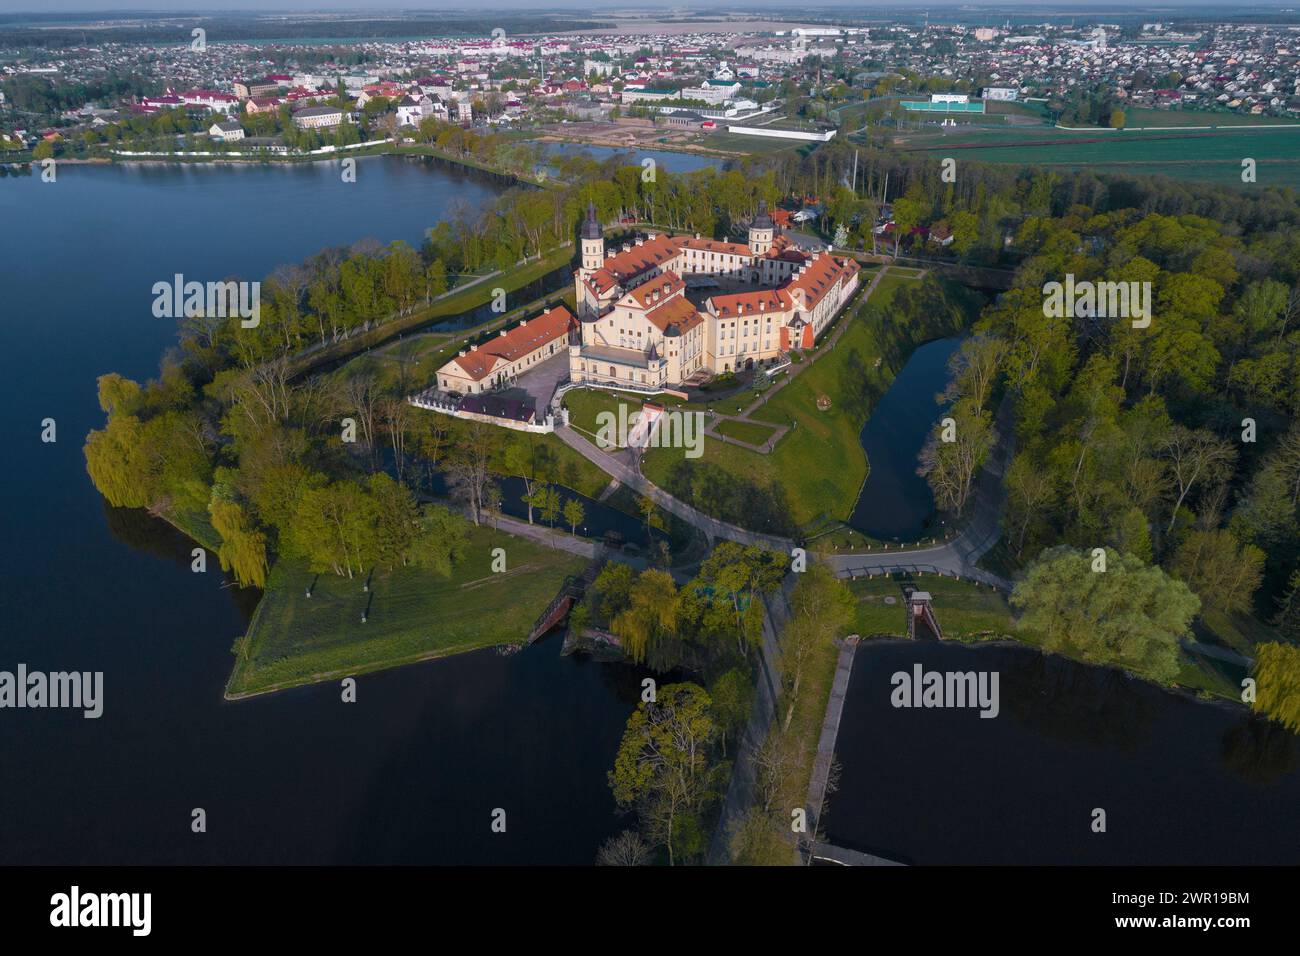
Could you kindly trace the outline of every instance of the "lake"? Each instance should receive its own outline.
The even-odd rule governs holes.
[[[591,159],[600,162],[615,156],[624,157],[626,165],[641,165],[646,158],[653,159],[656,165],[672,173],[685,173],[707,168],[722,169],[728,160],[724,157],[667,150],[657,150],[638,148],[621,148],[573,143],[543,143],[547,156],[557,155],[568,156],[585,154]]]
[[[857,649],[835,750],[843,771],[822,820],[830,843],[914,864],[1295,864],[1294,815],[1300,800],[1300,744],[1291,732],[1225,703],[1209,703],[1166,691],[1112,669],[1088,666],[1021,646],[970,647],[952,644],[867,641]],[[993,719],[982,719],[976,710],[894,708],[891,675],[920,663],[928,671],[997,671],[1001,712]],[[1097,807],[1106,811],[1106,832],[1093,833],[1091,815]]]
[[[366,236],[416,243],[456,199],[483,203],[501,188],[488,179],[393,156],[359,159],[356,183],[342,183],[339,164],[240,166],[153,165],[60,167],[54,184],[35,176],[0,178],[0,286],[5,293],[0,349],[9,466],[0,473],[8,546],[0,557],[5,627],[0,669],[104,671],[104,716],[93,721],[71,711],[0,710],[0,864],[291,863],[592,863],[598,843],[627,824],[616,816],[605,777],[640,689],[638,669],[561,658],[555,636],[510,657],[485,651],[359,678],[357,704],[343,704],[335,683],[234,703],[221,699],[234,639],[245,630],[254,595],[229,587],[212,558],[206,575],[189,571],[191,541],[145,513],[107,508],[88,480],[81,448],[87,430],[102,426],[94,379],[112,370],[137,379],[155,374],[162,351],[174,343],[174,325],[151,315],[151,286],[178,273],[204,281],[234,274],[259,280],[275,267]],[[207,811],[207,834],[189,830],[194,807]],[[491,812],[507,810],[507,833],[490,833]],[[56,419],[57,443],[39,441],[44,418]]]
[[[933,495],[926,480],[917,474],[918,456],[930,432],[947,407],[934,400],[948,382],[948,362],[961,340],[955,336],[918,346],[879,401],[861,432],[860,439],[870,470],[848,522],[850,526],[876,539],[911,542],[934,533],[935,509]]]

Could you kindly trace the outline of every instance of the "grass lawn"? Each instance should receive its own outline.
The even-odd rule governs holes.
[[[934,612],[946,639],[968,640],[979,638],[1014,637],[1013,613],[1004,596],[991,588],[978,586],[974,583],[935,576],[917,577],[912,583],[918,589],[927,591],[932,595]],[[850,581],[850,588],[858,600],[856,624],[858,633],[864,637],[876,635],[906,637],[906,608],[901,581],[882,577]],[[891,605],[884,602],[886,596],[897,597],[897,603]]]
[[[421,569],[376,570],[368,594],[361,579],[350,580],[329,573],[314,575],[303,562],[281,561],[276,564],[246,637],[236,644],[236,662],[226,692],[234,698],[383,669],[430,658],[523,640],[568,575],[580,574],[586,562],[582,558],[484,527],[472,530],[466,551],[450,577],[443,578]],[[506,549],[507,571],[493,574],[491,550],[497,547]],[[368,620],[363,625],[359,618],[368,605]],[[315,581],[311,598],[304,594]]]
[[[838,321],[850,323],[833,349],[823,355],[824,345],[818,347],[819,358],[757,409],[752,417],[765,423],[794,425],[768,456],[706,438],[703,460],[717,465],[733,475],[765,487],[777,482],[786,489],[793,521],[800,527],[828,518],[847,518],[869,468],[858,438],[870,409],[864,411],[860,397],[864,392],[878,396],[884,392],[896,371],[885,363],[875,366],[882,353],[877,330],[860,315],[856,304]],[[663,486],[679,457],[669,449],[650,449],[642,468],[649,480]],[[868,301],[885,309],[902,285],[916,285],[916,280],[886,275]],[[823,394],[831,398],[831,405],[825,412],[817,408],[817,398]],[[696,501],[695,505],[708,511],[708,503]]]
[[[620,419],[619,405],[627,406],[621,417],[628,419],[640,412],[647,398],[629,393],[613,393],[603,389],[583,388],[566,392],[564,402],[570,413],[569,424],[593,440],[599,430],[598,416],[605,412],[613,413],[616,426]]]
[[[758,423],[725,419],[717,421],[717,430],[726,436],[755,445],[762,445],[771,437],[775,429]]]

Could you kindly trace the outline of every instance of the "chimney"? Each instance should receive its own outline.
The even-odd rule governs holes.
[[[527,323],[528,320],[525,319],[520,321],[519,326],[521,328],[526,327]]]
[[[504,329],[499,330],[499,336],[505,336],[508,332]]]
[[[478,345],[473,343],[470,347],[470,351],[472,352],[477,351],[478,347]]]

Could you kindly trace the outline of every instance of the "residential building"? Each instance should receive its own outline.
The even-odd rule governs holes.
[[[293,123],[300,129],[327,128],[339,126],[343,121],[343,110],[337,107],[327,106],[315,106],[302,109],[293,114]]]

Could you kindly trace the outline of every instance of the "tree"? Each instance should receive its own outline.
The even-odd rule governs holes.
[[[727,736],[731,733],[739,733],[749,719],[755,692],[750,676],[743,668],[732,668],[718,677],[708,691],[713,705],[713,711],[719,730],[722,753],[726,756]]]
[[[630,716],[609,779],[615,800],[621,808],[637,807],[647,836],[656,844],[666,846],[670,866],[676,863],[677,845],[684,836],[689,843],[696,834],[689,821],[694,818],[698,829],[698,816],[713,793],[716,774],[710,764],[712,746],[718,731],[710,712],[711,701],[703,688],[689,682],[660,687],[654,701],[642,702]]]
[[[1278,610],[1272,621],[1281,634],[1294,641],[1300,638],[1300,569],[1291,573],[1284,592],[1277,600]]]
[[[968,397],[954,403],[949,413],[950,423],[946,421],[932,433],[921,452],[918,473],[926,478],[940,507],[961,516],[972,490],[975,477],[996,442],[996,435],[991,414],[980,408]]]
[[[367,478],[366,487],[375,524],[376,560],[390,567],[409,564],[413,544],[420,530],[421,514],[419,506],[411,491],[384,473],[377,473]]]
[[[144,429],[139,419],[129,415],[111,416],[102,431],[90,431],[84,447],[87,470],[97,490],[115,507],[145,507],[152,504],[151,491],[152,482],[150,465],[151,453],[144,443]]]
[[[442,577],[450,576],[454,563],[463,555],[468,538],[468,525],[464,518],[439,505],[425,505],[420,519],[417,533],[411,547],[412,559],[416,565],[432,571]]]
[[[1200,598],[1203,605],[1227,614],[1235,612],[1248,612],[1252,606],[1252,599],[1262,580],[1265,558],[1264,551],[1252,544],[1240,544],[1230,530],[1193,531],[1180,543],[1170,566],[1170,571],[1189,586]]]
[[[1028,528],[1035,519],[1041,519],[1044,507],[1055,498],[1056,494],[1051,477],[1047,471],[1032,460],[1026,452],[1016,454],[1007,470],[1004,482],[1007,488],[1008,526],[1018,529],[1015,533],[1017,555],[1022,553]]]
[[[1164,449],[1170,464],[1170,472],[1176,484],[1177,494],[1167,531],[1172,531],[1182,504],[1191,489],[1199,482],[1221,479],[1229,472],[1236,458],[1236,451],[1231,444],[1205,429],[1190,429],[1181,425],[1175,425],[1164,443]]]
[[[1300,733],[1300,649],[1293,645],[1278,643],[1267,643],[1256,647],[1256,661],[1254,672],[1258,694],[1252,708],[1296,733]]]
[[[571,534],[576,534],[576,527],[585,520],[585,509],[581,501],[576,498],[571,498],[566,501],[563,508],[563,513],[565,520],[571,525]]]
[[[650,861],[650,848],[636,831],[626,830],[604,842],[598,850],[596,861],[597,866],[646,866]]]
[[[552,529],[555,522],[561,513],[561,499],[558,492],[554,486],[544,483],[538,483],[534,488],[532,502],[538,509],[540,516]]]
[[[223,539],[217,553],[222,569],[234,573],[237,581],[241,587],[265,587],[268,569],[268,564],[265,534],[257,530],[237,502],[220,497],[215,492],[209,506],[212,526]]]
[[[293,544],[296,551],[308,558],[312,571],[329,571],[352,578],[363,572],[375,552],[375,538],[373,501],[358,483],[344,480],[307,490],[299,500],[292,529]]]
[[[657,569],[648,569],[640,574],[629,590],[627,607],[611,621],[611,628],[623,641],[626,651],[637,663],[649,660],[656,669],[666,670],[677,662],[667,659],[663,645],[673,634],[677,619],[678,592],[670,573]]]
[[[481,524],[485,495],[490,479],[490,463],[492,444],[490,427],[481,422],[474,421],[469,424],[456,444],[449,463],[450,483],[454,497],[465,504],[475,525]]]
[[[1043,635],[1045,649],[1060,652],[1074,651],[1086,661],[1119,666],[1161,683],[1171,683],[1178,674],[1179,638],[1186,634],[1191,621],[1200,608],[1200,600],[1183,582],[1168,576],[1159,567],[1149,567],[1135,557],[1106,549],[1106,571],[1094,571],[1091,553],[1061,545],[1043,552],[1014,589],[1009,602],[1023,612],[1019,625],[1027,632]]]
[[[825,564],[812,564],[800,577],[792,596],[792,612],[783,633],[780,666],[788,704],[782,727],[787,732],[797,705],[807,664],[818,649],[826,647],[846,630],[854,618],[857,603],[848,588]]]

